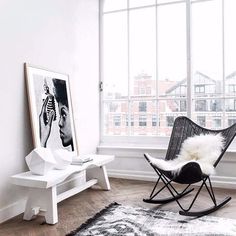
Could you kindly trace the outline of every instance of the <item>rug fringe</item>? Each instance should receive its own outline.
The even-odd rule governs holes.
[[[77,232],[83,229],[94,221],[99,217],[104,214],[107,210],[114,206],[116,206],[120,205],[119,203],[115,202],[114,202],[110,204],[97,213],[92,217],[87,220],[86,222],[81,225],[76,229],[65,235],[68,236],[75,236]]]

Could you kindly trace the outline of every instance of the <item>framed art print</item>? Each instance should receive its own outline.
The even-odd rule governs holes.
[[[70,90],[69,83],[69,77],[68,75],[33,66],[25,63],[25,67],[28,97],[32,131],[33,137],[34,147],[47,147],[53,149],[65,149],[78,155],[78,150],[75,132]]]

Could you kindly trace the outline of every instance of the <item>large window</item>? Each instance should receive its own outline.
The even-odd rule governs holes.
[[[169,136],[173,125],[174,120],[177,116],[186,115],[202,126],[217,129],[225,127],[235,122],[236,110],[236,31],[234,24],[236,20],[236,0],[118,0],[102,0],[101,5],[101,80],[102,84],[101,95],[101,129],[104,136],[116,135],[123,136]]]

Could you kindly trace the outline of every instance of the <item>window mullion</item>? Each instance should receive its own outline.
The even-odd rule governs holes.
[[[222,108],[223,107],[222,111],[223,115],[222,113],[223,121],[223,127],[227,126],[226,125],[226,121],[225,106],[226,102],[225,97],[225,38],[224,29],[225,25],[223,24],[225,24],[224,19],[224,0],[222,0],[222,70],[223,84],[223,88],[222,90],[224,99],[223,100],[223,104]]]
[[[192,70],[192,46],[191,39],[192,41],[191,32],[191,26],[192,28],[191,21],[191,5],[190,0],[186,0],[186,31],[187,53],[186,51],[187,55],[187,116],[191,118],[192,118],[193,102],[193,96],[192,85],[193,81]]]
[[[103,41],[104,43],[103,34],[103,10],[104,0],[100,0],[102,1],[99,1],[99,42],[100,40],[99,47],[99,82],[102,83],[103,83],[104,78],[103,73],[104,62],[103,57]],[[101,112],[100,113],[100,117],[99,115],[100,123],[99,121],[100,127],[99,125],[100,140],[102,140],[102,138],[104,135],[104,98],[103,91],[100,91],[99,95],[100,102],[100,106],[99,108]]]
[[[130,91],[130,82],[131,84],[130,75],[130,17],[129,4],[129,0],[127,0],[127,61],[128,63],[127,68],[128,84],[128,136],[132,135],[131,134],[131,108]]]
[[[156,58],[155,57],[156,61],[156,116],[157,118],[156,119],[157,121],[156,130],[158,136],[159,128],[159,120],[160,120],[158,112],[159,110],[159,101],[158,97],[159,99],[158,88],[158,72],[159,74],[158,65],[158,4],[157,6],[158,0],[156,0],[155,14],[156,20],[155,18],[156,22],[154,23],[156,23],[155,27],[156,33],[156,56],[155,54]]]

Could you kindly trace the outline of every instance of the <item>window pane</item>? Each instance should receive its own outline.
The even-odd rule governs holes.
[[[139,112],[146,112],[147,110],[147,102],[146,101],[144,102],[139,102]]]
[[[158,115],[154,114],[152,116],[152,125],[153,127],[157,126],[157,116]]]
[[[139,95],[143,96],[146,95],[155,94],[155,79],[156,81],[155,66],[156,45],[155,38],[155,7],[141,9],[130,11],[130,91],[131,95],[139,96]]]
[[[225,68],[226,82],[225,80],[226,88],[226,95],[231,95],[235,96],[236,94],[236,42],[236,27],[235,29],[236,16],[235,12],[236,6],[236,1],[234,0],[228,0],[223,2],[225,2],[225,10],[224,14],[225,18]]]
[[[227,122],[227,126],[230,126],[236,123],[236,113],[231,113],[233,114],[228,114],[226,118]]]
[[[193,86],[193,93],[195,97],[205,97],[220,96],[222,93],[222,82],[220,81],[215,80],[202,73],[197,71],[193,76],[194,83]]]
[[[192,4],[192,42],[193,72],[193,80],[195,96],[200,97],[205,97],[210,96],[221,95],[223,91],[222,88],[222,26],[221,1],[205,1]]]
[[[207,101],[205,100],[197,100],[195,103],[195,111],[207,111],[208,109],[207,105]]]
[[[131,134],[134,135],[156,135],[157,133],[157,126],[156,107],[156,102],[147,100],[148,101],[135,101],[131,102]]]
[[[127,96],[128,92],[128,78],[127,69],[128,65],[127,56],[127,14],[124,12],[117,13],[109,14],[104,15],[104,21],[103,56],[103,63],[104,93],[104,98],[120,98],[124,96]]]
[[[129,6],[130,8],[135,7],[146,6],[155,4],[155,0],[129,0]]]
[[[104,103],[104,134],[107,135],[127,135],[128,133],[127,119],[128,109],[128,103],[126,102],[108,102]]]
[[[225,91],[226,95],[232,96],[236,96],[236,74],[234,71],[233,73],[229,75],[226,77],[225,86]]]
[[[104,1],[103,10],[104,12],[109,11],[124,9],[128,8],[127,7],[127,0],[102,0]]]
[[[170,5],[164,5],[158,7],[158,22],[157,20],[158,28],[158,81],[158,90],[159,96],[173,96],[177,97],[181,96],[186,96],[186,14],[185,4],[172,4]],[[185,83],[185,86],[180,89],[178,83],[180,82],[183,86]],[[176,89],[175,86],[179,88]]]
[[[175,118],[179,116],[186,116],[186,111],[187,103],[186,99],[182,99],[184,100],[163,100],[159,101],[158,112],[159,123],[158,126],[159,126],[158,131],[158,135],[163,136],[170,136]]]
[[[214,115],[212,117],[212,126],[211,124],[212,129],[222,129],[223,127],[223,120],[222,115],[216,115],[218,116]]]
[[[236,97],[235,99],[231,98],[233,99],[225,99],[225,127],[231,126],[232,124],[236,123]]]
[[[223,104],[223,99],[216,98],[214,99],[199,99],[195,100],[193,115],[193,120],[201,126],[212,129],[218,129],[223,128]]]
[[[195,102],[195,111],[197,112],[202,111],[207,112],[211,111],[209,112],[222,112],[223,102],[223,101],[224,100],[216,98],[218,99],[197,99]]]
[[[204,114],[200,114],[196,116],[196,123],[201,126],[204,127],[206,126],[206,115]]]
[[[234,99],[226,99],[225,102],[225,111],[230,113],[231,112],[235,112],[236,110],[236,98]]]

